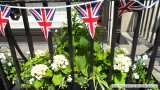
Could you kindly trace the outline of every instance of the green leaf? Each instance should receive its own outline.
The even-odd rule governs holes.
[[[48,90],[55,90],[55,87],[53,86],[48,86]]]
[[[43,78],[42,80],[36,80],[34,84],[34,87],[37,89],[41,87],[42,87],[42,86],[44,82]]]
[[[119,73],[114,76],[114,80],[115,84],[125,84],[125,80],[126,80],[127,73]]]
[[[56,87],[57,86],[60,85],[62,83],[62,79],[63,77],[61,73],[55,73],[53,76],[52,81]]]
[[[61,70],[64,74],[68,74],[71,73],[72,70],[70,66],[69,65],[65,68],[67,69],[63,69]]]
[[[82,70],[86,65],[86,57],[84,56],[75,56],[75,62],[79,69]]]
[[[80,40],[79,45],[80,43],[80,48],[84,48],[88,46],[88,42],[89,44],[88,40],[83,37],[81,37]]]
[[[87,78],[88,76],[88,67],[86,67],[82,69],[83,76],[84,74]]]
[[[103,56],[104,56],[103,53],[99,53],[97,54],[98,60],[103,60],[104,59]]]
[[[25,66],[29,66],[33,64],[32,63],[31,61],[27,61],[25,65]]]
[[[47,68],[46,75],[44,76],[51,77],[52,75],[52,70],[48,69]]]
[[[100,52],[100,44],[99,46],[98,42],[94,42],[94,49],[96,52]]]

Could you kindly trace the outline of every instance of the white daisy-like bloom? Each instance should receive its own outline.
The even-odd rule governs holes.
[[[1,63],[4,64],[7,62],[6,59],[1,59]]]
[[[35,53],[35,54],[38,58],[45,55],[45,51],[41,50],[37,50]]]
[[[29,80],[30,84],[33,84],[33,81],[36,79],[32,78]]]
[[[139,75],[137,73],[133,73],[133,74],[135,78],[135,79],[139,79]]]
[[[135,70],[136,69],[136,65],[134,64],[132,68],[132,70]]]
[[[10,62],[7,63],[9,67],[10,66],[13,64]]]
[[[129,67],[130,67],[132,63],[130,58],[126,56],[123,55],[125,54],[121,54],[117,55],[117,56],[114,60],[114,65],[113,66],[114,70],[118,70],[122,72],[128,72],[129,71]]]
[[[27,51],[26,54],[29,55],[30,53],[30,51]]]
[[[137,57],[135,55],[134,60],[135,61],[137,61]]]
[[[4,53],[0,53],[0,59],[6,59],[6,57]]]
[[[52,69],[55,69],[60,68],[64,69],[68,66],[66,65],[69,65],[68,61],[64,55],[55,55],[53,58],[53,63],[51,65]]]
[[[72,82],[72,79],[70,74],[67,79],[67,82]]]
[[[45,65],[43,64],[38,64],[34,66],[33,66],[31,70],[31,76],[32,76],[39,80],[46,74],[46,70],[49,68]]]
[[[144,55],[141,57],[145,60],[146,59],[148,59],[148,55],[144,54],[146,55]]]

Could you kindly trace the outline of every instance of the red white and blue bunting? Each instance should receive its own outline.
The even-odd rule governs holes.
[[[7,21],[8,23],[9,16],[11,11],[10,8],[28,9],[31,13],[33,15],[40,26],[44,35],[44,36],[47,41],[48,37],[52,23],[53,19],[56,9],[56,8],[60,8],[73,7],[76,9],[86,25],[86,27],[88,30],[92,38],[94,38],[95,30],[98,19],[99,14],[100,12],[101,6],[104,0],[95,0],[97,1],[92,1],[84,3],[72,5],[63,6],[53,7],[23,7],[15,6],[1,5],[0,3],[0,30],[5,37],[5,28]],[[122,14],[126,12],[136,12],[141,11],[146,8],[150,8],[154,6],[160,0],[153,0],[151,5],[147,6],[146,6],[139,1],[137,0],[118,0],[120,4],[120,6],[118,10],[118,18],[121,17]]]

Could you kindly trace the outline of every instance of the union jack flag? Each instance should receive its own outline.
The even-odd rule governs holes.
[[[137,2],[134,0],[119,0],[120,6],[120,8],[118,10],[118,19],[123,13],[128,12],[137,12],[141,11],[146,7],[144,6],[138,2]]]
[[[31,9],[29,10],[35,18],[38,23],[40,26],[42,30],[42,31],[44,34],[46,41],[48,39],[49,31],[50,33],[50,28],[52,24],[52,22],[56,9],[50,8],[52,9],[47,9],[41,8],[43,9]]]
[[[0,30],[5,37],[5,27],[8,21],[10,15],[10,11],[11,11],[9,7],[1,6],[0,7]]]
[[[98,1],[100,2],[91,3],[83,5],[77,6],[75,6],[75,8],[78,12],[81,17],[86,25],[87,28],[92,38],[94,38],[95,30],[98,18],[100,12],[101,4],[102,6],[102,1]]]

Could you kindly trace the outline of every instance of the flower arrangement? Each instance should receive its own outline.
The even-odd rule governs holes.
[[[52,88],[56,88],[54,87],[59,86],[59,88],[63,88],[62,89],[67,87],[67,82],[71,82],[72,80],[71,75],[70,77],[71,69],[68,60],[64,55],[55,55],[52,62],[49,58],[49,53],[48,51],[38,50],[35,53],[35,57],[31,59],[30,60],[30,55],[28,61],[26,62],[24,66],[23,71],[21,74],[22,80],[27,81],[21,86],[24,88],[31,88],[29,87],[33,86],[37,89],[42,88],[46,88],[46,87],[50,90],[55,90]]]

